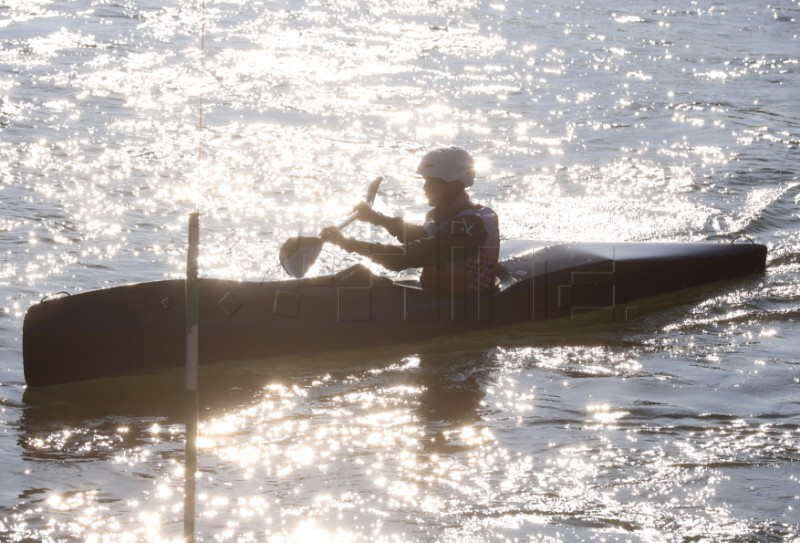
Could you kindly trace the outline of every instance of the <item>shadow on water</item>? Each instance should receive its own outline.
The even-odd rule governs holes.
[[[447,357],[422,357],[420,361],[420,370],[412,377],[421,390],[418,400],[417,415],[431,425],[456,426],[470,424],[480,419],[484,403],[486,382],[498,364],[487,351],[477,351],[465,357],[463,353],[456,353]]]
[[[96,380],[57,386],[27,389],[23,397],[22,413],[18,425],[18,444],[26,458],[41,460],[103,460],[115,455],[119,448],[142,445],[153,441],[155,427],[183,426],[185,405],[182,371],[173,373],[135,377]],[[252,391],[209,375],[205,384],[207,392],[202,408],[206,411],[215,411],[243,401],[252,396]],[[160,432],[157,437],[162,441],[183,441],[183,428],[176,432]]]
[[[23,396],[25,418],[37,423],[78,422],[100,418],[121,417],[157,418],[168,424],[182,422],[184,417],[185,392],[183,371],[176,371],[151,375],[92,380],[48,387],[27,388]],[[258,388],[254,383],[240,377],[239,372],[224,371],[221,366],[201,369],[201,386],[204,393],[201,408],[205,411],[223,409],[246,400]]]

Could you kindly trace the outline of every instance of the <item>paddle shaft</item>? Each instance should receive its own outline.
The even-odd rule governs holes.
[[[338,230],[342,230],[343,229],[356,220],[359,214],[358,210],[354,212],[341,222],[337,225],[336,225]]]
[[[377,194],[378,188],[384,177],[380,176],[371,182],[368,188],[365,200],[366,203],[371,207]],[[359,215],[359,211],[355,211],[337,225],[337,229],[341,230],[346,227],[357,219]]]

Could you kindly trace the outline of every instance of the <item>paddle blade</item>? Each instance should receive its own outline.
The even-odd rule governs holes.
[[[324,242],[319,237],[298,236],[289,239],[281,246],[279,253],[279,260],[284,270],[293,277],[298,278],[304,277],[312,265],[314,264],[320,253]]]
[[[379,189],[380,185],[383,180],[383,176],[379,176],[372,181],[368,187],[366,194],[365,201],[371,206],[372,206]]]

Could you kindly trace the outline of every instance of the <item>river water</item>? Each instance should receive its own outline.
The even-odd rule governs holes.
[[[727,241],[742,234],[769,247],[767,273],[691,292],[636,320],[614,324],[561,323],[404,348],[212,367],[201,372],[197,539],[201,541],[459,541],[799,542],[800,512],[800,114],[800,3],[796,0],[651,2],[491,0],[369,0],[179,1],[0,0],[0,541],[179,542],[183,532],[183,415],[180,374],[37,393],[24,387],[21,334],[24,311],[43,296],[183,275],[188,214],[198,208],[201,215],[201,276],[258,280],[283,278],[276,249],[291,234],[312,232],[345,216],[374,175],[386,176],[380,197],[386,209],[419,220],[427,209],[413,168],[425,149],[455,143],[475,153],[480,167],[473,197],[499,212],[503,239],[641,241]],[[314,272],[327,273],[355,262],[352,257],[326,250]],[[375,235],[354,224],[353,235]]]

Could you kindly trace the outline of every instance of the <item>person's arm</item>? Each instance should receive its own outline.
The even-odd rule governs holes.
[[[340,236],[337,244],[346,251],[359,254],[368,257],[374,262],[392,271],[398,272],[410,268],[417,268],[435,265],[437,256],[437,241],[435,237],[423,238],[404,245],[372,243]]]
[[[373,261],[393,271],[400,271],[410,268],[422,268],[432,266],[442,268],[453,260],[457,261],[478,255],[480,248],[484,246],[488,237],[483,221],[478,216],[467,216],[455,220],[444,226],[436,236],[421,237],[402,246],[379,244],[353,245],[353,247],[371,251],[369,254],[356,251],[367,256]],[[353,240],[355,244],[366,243]],[[349,242],[341,246],[347,250],[346,246]]]
[[[374,216],[371,222],[386,229],[388,233],[397,239],[402,245],[428,236],[424,228],[420,225],[409,223],[405,221],[400,217],[392,217],[384,215],[380,213],[374,212]]]
[[[385,229],[402,244],[422,238],[427,236],[425,229],[420,225],[405,222],[401,217],[391,217],[378,212],[373,209],[367,203],[360,203],[353,209],[359,213],[357,217],[358,220],[365,221]]]
[[[392,271],[400,271],[410,268],[418,268],[443,265],[452,259],[461,260],[471,255],[477,255],[479,250],[485,243],[488,237],[482,221],[476,216],[469,216],[453,221],[436,236],[423,237],[402,245],[372,243],[342,236],[337,227],[325,227],[319,235],[324,241],[337,245],[346,251],[364,256]]]
[[[435,265],[437,256],[437,239],[433,237],[423,238],[404,245],[375,243],[363,241],[341,235],[340,230],[333,225],[322,229],[319,236],[325,242],[337,245],[346,251],[368,257],[373,261],[392,271],[400,271],[411,268]]]

